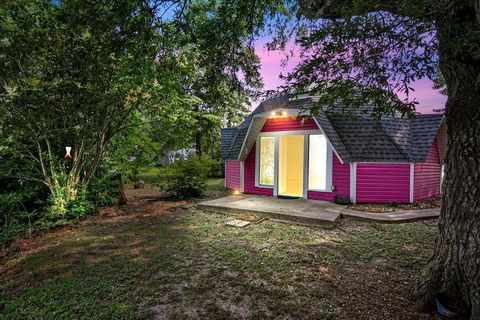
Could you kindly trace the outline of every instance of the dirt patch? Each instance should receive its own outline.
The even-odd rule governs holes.
[[[424,209],[441,208],[441,196],[437,196],[410,204],[388,203],[366,203],[352,204],[347,207],[350,209],[360,211],[375,213],[385,213],[398,211],[405,210],[417,210]]]

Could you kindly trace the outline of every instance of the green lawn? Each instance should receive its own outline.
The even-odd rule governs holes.
[[[435,222],[422,222],[400,225],[381,225],[345,221],[338,228],[330,229],[299,226],[266,221],[240,229],[224,226],[229,216],[182,209],[168,209],[181,204],[166,202],[146,202],[110,210],[109,215],[90,219],[77,226],[41,236],[28,246],[27,251],[10,258],[0,269],[0,317],[7,319],[70,319],[87,318],[110,319],[148,319],[154,317],[161,319],[220,319],[239,318],[256,319],[275,318],[292,319],[305,318],[328,319],[431,319],[431,315],[420,313],[408,298],[408,291],[430,252],[436,231]]]
[[[164,168],[152,166],[153,167],[143,168],[139,171],[139,179],[144,181],[147,186],[155,186],[159,181],[159,176],[163,169]],[[214,178],[209,178],[207,182],[207,192],[216,192],[224,190],[224,179]]]

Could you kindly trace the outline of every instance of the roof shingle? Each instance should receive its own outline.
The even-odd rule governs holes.
[[[319,111],[313,116],[343,162],[424,162],[442,121],[444,115],[418,115],[412,119],[406,119],[394,117],[389,117],[377,120],[369,118],[367,113],[362,112],[354,113],[355,117],[348,117],[335,112]],[[240,154],[250,126],[255,115],[279,109],[297,109],[301,111],[305,111],[313,107],[318,99],[314,96],[303,99],[291,99],[287,96],[282,96],[269,99],[261,103],[245,120],[238,128],[230,128],[226,131],[222,130],[222,158],[226,160],[235,160],[242,158]],[[365,106],[367,110],[372,106]],[[255,129],[254,136],[258,134]]]

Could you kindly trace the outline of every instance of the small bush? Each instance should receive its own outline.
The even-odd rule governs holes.
[[[114,205],[118,204],[120,196],[123,186],[122,173],[115,171],[109,171],[101,167],[96,173],[94,177],[89,181],[88,191],[86,199],[93,204],[96,210],[103,207]]]
[[[179,160],[166,167],[162,174],[160,175],[161,179],[160,188],[166,194],[173,197],[183,199],[193,197],[201,197],[204,193],[207,183],[207,179],[210,168],[210,160],[207,158],[200,158],[196,156],[191,156],[185,160]]]
[[[209,163],[209,170],[208,177],[213,178],[224,178],[225,172],[225,164],[222,160],[218,159],[219,160],[211,159],[205,159],[210,162]]]
[[[27,236],[31,234],[34,223],[37,218],[37,210],[27,211],[23,203],[25,200],[24,195],[20,193],[17,194],[13,193],[7,194],[0,194],[0,225],[1,223],[0,232],[0,249],[4,249],[9,244],[19,237]]]
[[[31,235],[38,221],[42,216],[42,211],[46,206],[48,195],[48,191],[44,186],[40,184],[23,181],[16,179],[7,177],[0,172],[0,254],[10,244],[18,238]]]
[[[335,195],[334,200],[335,203],[342,205],[346,205],[351,204],[351,203],[350,199],[341,195]]]

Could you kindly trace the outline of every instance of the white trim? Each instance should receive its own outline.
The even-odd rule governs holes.
[[[354,163],[350,163],[350,199],[352,203],[356,203],[356,185],[357,167],[357,163],[353,162]]]
[[[266,112],[259,113],[254,115],[253,118],[260,118],[258,117],[265,118],[270,118],[275,119],[297,115],[300,116],[309,115],[309,113],[300,109],[290,109],[282,110],[282,108],[276,108],[276,109]],[[278,116],[272,115],[272,112],[287,112],[285,113],[287,114]]]
[[[308,195],[308,191],[309,163],[309,155],[310,149],[309,151],[310,138],[310,134],[306,134],[305,136],[304,134],[304,140],[303,161],[303,170],[304,168],[303,177],[303,198],[307,199]]]
[[[237,160],[240,160],[244,151],[244,149],[250,133],[252,125],[253,125],[255,118],[265,118],[265,120],[269,119],[270,118],[279,118],[277,117],[272,117],[271,112],[275,111],[273,110],[269,112],[266,112],[260,113],[253,115],[253,116],[249,125],[249,127],[243,141]],[[306,111],[300,112],[300,109],[288,109],[281,112],[286,112],[286,115],[281,117],[286,117],[294,115],[307,115]],[[282,108],[277,108],[279,109],[274,109],[277,111]]]
[[[410,163],[410,177],[409,194],[409,202],[412,203],[414,202],[414,175],[415,165],[414,163]]]
[[[303,183],[302,198],[307,198],[307,191],[305,188],[305,181],[307,180],[308,172],[305,171],[305,163],[306,159],[305,154],[306,149],[305,148],[305,142],[308,138],[309,134],[307,130],[296,130],[291,131],[280,131],[280,133],[286,133],[274,136],[276,140],[275,151],[275,174],[274,187],[275,185],[274,195],[279,195],[278,186],[279,188],[279,178],[278,180],[279,172],[279,143],[280,137],[285,136],[303,136],[304,143],[303,150],[303,158],[304,162],[303,171]],[[284,196],[289,196],[288,194]]]
[[[244,191],[244,161],[240,161],[240,192],[243,193]]]
[[[318,127],[322,133],[323,134],[324,134],[327,140],[331,145],[333,150],[337,157],[340,161],[341,164],[344,164],[344,162],[342,158],[340,157],[338,153],[333,146],[330,141],[328,137],[325,133],[315,117],[313,115],[313,118]]]
[[[320,130],[312,129],[314,130],[297,130],[283,131],[263,132],[259,133],[258,137],[262,137],[267,136],[276,137],[288,135],[301,135],[318,134],[322,134],[324,133]]]
[[[242,154],[244,150],[247,139],[251,130],[252,125],[254,121],[254,117],[252,117],[252,119],[250,123],[246,134],[243,141],[242,146],[238,155],[237,160],[240,161]],[[240,130],[240,127],[239,130],[237,133],[237,135]]]
[[[292,116],[292,115],[305,116],[311,116],[310,112],[304,110],[298,109],[289,109],[283,110],[282,108],[278,108],[268,112],[264,112],[253,115],[253,116],[241,147],[237,160],[240,160],[245,148],[246,142],[250,134],[251,128],[255,118],[265,118],[265,120],[278,118]],[[328,137],[325,133],[315,117],[313,115],[312,117],[318,128],[318,130],[312,130],[315,131],[319,131],[324,134],[328,142],[331,143]],[[271,112],[278,112],[280,109],[282,113],[283,112],[287,112],[285,116],[272,116]],[[332,144],[332,148],[336,155],[339,160],[340,160],[341,164],[345,164],[343,160],[335,149]],[[304,132],[308,130],[298,130],[298,132]],[[290,132],[288,131],[280,131],[283,132]],[[263,133],[260,131],[259,135]],[[270,132],[273,133],[275,132]]]
[[[359,161],[355,163],[364,164],[404,164],[406,165],[411,163],[409,162],[395,162],[379,161]]]
[[[255,187],[260,188],[273,188],[273,195],[278,197],[278,177],[279,155],[279,136],[296,135],[304,135],[304,160],[303,193],[303,198],[308,198],[308,191],[321,192],[332,192],[333,168],[333,156],[334,148],[322,130],[291,130],[289,131],[285,131],[263,132],[259,133],[256,139],[255,147],[256,151],[255,160]],[[327,165],[326,188],[325,190],[313,189],[308,189],[309,179],[309,147],[310,135],[324,135],[327,141]],[[260,166],[259,168],[260,154],[260,139],[263,137],[275,137],[274,158],[274,185],[261,185],[259,182],[259,174]]]
[[[256,150],[255,157],[255,187],[260,188],[273,188],[276,184],[276,179],[275,175],[277,166],[277,162],[274,160],[274,180],[274,184],[272,185],[264,185],[260,184],[259,180],[260,178],[260,165],[259,167],[260,161],[260,136],[258,136],[256,140],[255,146]],[[275,146],[274,147],[274,157],[275,160],[276,159],[277,155],[276,156],[277,150],[277,142],[278,138],[275,138],[274,141]]]
[[[273,194],[274,196],[278,196],[278,179],[279,173],[278,175],[279,157],[279,136],[275,136],[274,156],[274,177]]]
[[[332,185],[333,175],[333,147],[324,133],[319,133],[324,135],[327,141],[327,157],[326,178],[326,188],[324,189],[320,189],[308,188],[309,171],[306,172],[307,187],[307,191],[318,192],[333,192],[332,188],[333,184]],[[309,160],[309,145],[308,147],[308,151],[307,156]]]

